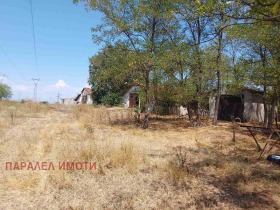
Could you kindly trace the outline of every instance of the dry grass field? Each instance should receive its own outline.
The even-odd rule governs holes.
[[[70,209],[74,210],[91,209],[280,209],[280,175],[279,166],[271,164],[264,158],[257,160],[259,153],[253,140],[245,130],[238,130],[236,137],[236,142],[232,142],[231,124],[220,122],[218,126],[213,126],[208,122],[204,122],[204,127],[190,128],[186,119],[178,119],[173,116],[166,117],[152,116],[150,122],[150,127],[147,131],[142,129],[135,123],[134,110],[115,108],[96,108],[84,106],[68,107],[35,104],[30,102],[22,104],[13,102],[0,101],[0,158],[1,162],[0,185],[0,209]],[[95,170],[6,170],[5,162],[45,162],[57,162],[68,161],[81,162],[88,161],[97,163]],[[264,136],[257,135],[263,147],[264,141]]]

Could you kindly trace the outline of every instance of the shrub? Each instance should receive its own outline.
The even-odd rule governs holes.
[[[188,161],[187,154],[187,148],[186,148],[182,146],[178,146],[173,149],[174,151],[173,159],[169,161],[167,165],[166,164],[166,169],[168,176],[168,177],[172,182],[174,186],[179,187],[186,187],[185,176],[189,174],[189,169],[187,165],[187,159]]]
[[[0,84],[0,100],[2,100],[4,98],[8,99],[11,98],[12,94],[11,88],[7,85],[5,84]]]
[[[115,93],[109,93],[103,97],[102,98],[101,100],[102,104],[112,106],[116,106],[120,105],[121,101],[121,99],[119,95]]]
[[[136,171],[140,164],[141,160],[141,155],[137,152],[132,144],[122,144],[120,148],[112,150],[111,158],[111,162],[110,165],[114,168],[122,167],[126,166],[127,170],[131,173],[133,173]]]
[[[7,108],[8,113],[12,123],[14,123],[16,116],[16,107],[12,106],[11,106]]]

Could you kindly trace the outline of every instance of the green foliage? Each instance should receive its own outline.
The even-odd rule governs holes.
[[[109,45],[100,51],[97,55],[90,58],[89,74],[90,76],[88,81],[94,91],[93,98],[94,102],[98,104],[102,103],[102,99],[108,94],[117,94],[119,95],[124,93],[130,86],[133,82],[133,74],[134,74],[131,70],[129,66],[130,59],[129,58],[129,52],[127,47],[119,43],[115,46]]]
[[[109,93],[107,94],[103,97],[101,99],[101,103],[105,105],[113,106],[117,106],[121,104],[121,97],[116,93]]]
[[[94,42],[106,45],[99,53],[90,59],[90,75],[89,82],[94,90],[94,102],[99,103],[105,102],[110,104],[111,99],[121,95],[130,87],[136,85],[141,87],[140,98],[146,112],[150,101],[155,99],[157,105],[165,108],[182,105],[186,106],[197,102],[202,107],[208,105],[208,97],[210,93],[220,92],[226,88],[228,93],[236,94],[244,88],[249,88],[265,90],[266,98],[272,101],[279,100],[280,38],[279,0],[254,1],[248,0],[242,1],[234,1],[168,0],[142,1],[74,0],[74,2],[85,2],[88,8],[101,12],[104,16],[103,22],[92,29]]]
[[[8,99],[12,97],[12,93],[11,89],[8,85],[4,84],[1,84],[0,82],[0,100],[4,98]]]

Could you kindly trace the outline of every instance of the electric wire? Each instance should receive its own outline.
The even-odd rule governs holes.
[[[36,68],[38,79],[40,78],[39,75],[38,61],[37,56],[37,49],[35,35],[34,19],[33,10],[32,0],[30,0],[31,14],[32,19],[32,23],[33,39],[33,43],[35,56]]]
[[[15,71],[25,80],[27,80],[19,70],[16,66],[12,60],[5,51],[1,45],[0,48],[3,53],[7,59],[8,59],[12,66]]]

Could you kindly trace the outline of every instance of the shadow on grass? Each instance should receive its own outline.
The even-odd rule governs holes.
[[[154,117],[149,117],[149,130],[174,130],[178,131],[178,129],[185,129],[189,127],[190,126],[189,122],[185,119],[181,119],[177,117],[171,116],[173,117],[167,116],[169,117],[164,117],[152,116]],[[136,118],[132,119],[117,119],[111,120],[109,124],[115,126],[120,126],[136,127],[141,128],[141,127],[143,123],[142,117],[139,123],[136,119]]]
[[[188,128],[193,128],[190,123],[187,117],[180,118],[177,116],[167,116],[151,115],[149,118],[149,130],[155,130],[182,131]],[[130,126],[134,125],[134,127],[136,127],[141,128],[143,124],[143,120],[144,116],[141,116],[141,119],[139,123],[136,119],[137,118],[131,119],[117,119],[111,120],[109,124],[111,125],[118,126]],[[204,127],[208,125],[208,120],[206,119],[202,119],[202,127]],[[194,128],[198,128],[200,127],[196,127]]]
[[[204,154],[200,153],[203,157],[199,160],[190,164],[190,169],[191,173],[201,180],[206,183],[207,186],[213,186],[220,191],[217,193],[210,193],[206,195],[202,192],[200,197],[196,199],[196,205],[199,207],[214,207],[218,205],[218,203],[230,203],[238,208],[247,209],[257,209],[280,208],[274,199],[273,201],[272,195],[276,189],[273,189],[273,186],[277,187],[280,183],[280,177],[279,166],[270,164],[271,163],[265,161],[259,162],[256,160],[257,152],[252,147],[255,145],[248,146],[248,148],[240,148],[239,145],[229,145],[235,148],[234,151],[226,155],[221,151],[218,150],[216,146],[209,147],[207,148],[208,152]],[[193,155],[197,155],[197,151],[196,153]]]

